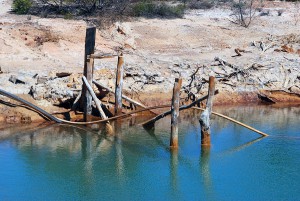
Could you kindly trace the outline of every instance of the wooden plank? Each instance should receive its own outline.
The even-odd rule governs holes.
[[[122,112],[122,95],[123,81],[124,63],[124,58],[122,54],[118,57],[117,71],[116,74],[116,79],[115,96],[115,115],[120,115]]]
[[[178,125],[179,109],[179,105],[180,91],[182,83],[182,79],[176,78],[175,81],[173,91],[172,101],[171,112],[171,130],[170,143],[170,147],[173,148],[178,148]]]
[[[90,55],[94,53],[95,45],[96,31],[96,27],[88,27],[86,30],[85,48],[84,63],[84,71],[83,75],[85,76],[87,80],[90,85],[92,84],[93,76],[93,71],[94,59],[87,59],[88,55]],[[91,95],[88,91],[86,85],[83,85],[82,90],[82,99],[84,115],[84,121],[90,121],[89,117],[92,113],[92,99]]]
[[[119,55],[116,54],[102,53],[98,54],[92,54],[88,56],[88,58],[99,59],[113,58]]]
[[[252,127],[243,123],[232,118],[222,114],[215,112],[212,111],[212,115],[213,114],[220,117],[224,118],[235,123],[244,127],[257,133],[263,136],[269,136],[269,135]],[[193,109],[195,109],[205,111],[205,109],[196,107],[193,107]]]
[[[127,101],[137,106],[144,108],[146,108],[146,106],[126,96],[122,94],[122,98]],[[106,86],[101,83],[94,80],[93,81],[93,82],[96,86],[106,90],[114,94],[115,94],[115,91]]]

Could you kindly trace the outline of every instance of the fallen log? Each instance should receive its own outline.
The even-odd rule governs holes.
[[[36,111],[38,113],[57,123],[61,123],[61,120],[60,120],[47,112],[44,110],[38,107],[23,99],[15,95],[5,91],[1,89],[0,90],[0,94],[4,95],[5,96],[20,102],[32,109]]]
[[[263,136],[269,136],[269,135],[254,128],[250,126],[236,120],[222,114],[215,112],[212,111],[212,115],[213,114],[226,119],[231,121],[242,126],[251,130]],[[196,107],[191,107],[194,109],[205,111],[205,109]]]
[[[92,88],[89,84],[86,78],[85,77],[84,75],[82,78],[82,79],[87,88],[93,99],[99,112],[102,119],[106,119],[108,118],[104,112],[101,106],[102,104],[101,102],[97,97],[94,92]],[[110,121],[105,122],[107,123],[106,126],[107,130],[109,133],[113,133],[113,129],[109,122]]]
[[[155,122],[165,117],[166,116],[171,114],[171,110],[170,109],[169,111],[162,113],[151,119],[143,123],[142,124],[143,127],[147,129],[149,129],[153,128]],[[207,95],[205,96],[204,96],[195,101],[188,105],[186,105],[179,107],[179,111],[183,110],[188,109],[199,103],[204,100],[208,98],[208,95]],[[218,94],[218,90],[216,90],[215,93],[215,95]]]

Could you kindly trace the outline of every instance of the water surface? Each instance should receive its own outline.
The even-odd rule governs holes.
[[[156,123],[155,131],[147,131],[142,127],[135,124],[141,120],[137,119],[113,123],[116,130],[115,136],[106,136],[105,131],[89,128],[78,128],[71,126],[57,125],[45,126],[41,125],[34,128],[18,127],[14,126],[8,129],[1,129],[0,135],[5,137],[0,138],[0,200],[214,200],[218,201],[245,200],[300,200],[300,136],[299,132],[300,124],[300,107],[277,108],[272,106],[257,107],[247,106],[236,107],[216,108],[215,110],[248,124],[269,134],[269,137],[261,138],[260,135],[218,117],[213,117],[211,140],[213,146],[209,149],[201,149],[200,143],[199,112],[191,111],[181,116],[179,128],[179,150],[171,152],[168,148],[170,132],[170,118],[163,119]]]

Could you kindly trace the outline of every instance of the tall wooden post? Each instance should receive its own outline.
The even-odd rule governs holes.
[[[209,79],[208,100],[207,98],[206,108],[202,114],[201,114],[199,122],[200,122],[201,128],[201,145],[204,146],[209,146],[211,145],[210,136],[210,117],[212,110],[213,101],[213,97],[215,92],[215,78],[212,76],[210,76]]]
[[[118,58],[117,70],[116,75],[116,79],[115,96],[115,115],[120,115],[122,112],[122,93],[123,81],[124,63],[124,58],[122,52]]]
[[[175,81],[173,91],[172,101],[171,112],[171,128],[170,147],[172,148],[178,148],[178,126],[179,108],[179,100],[180,90],[182,83],[182,79],[176,78]]]
[[[86,30],[85,48],[84,63],[84,72],[83,74],[86,78],[89,84],[92,85],[93,75],[93,73],[94,59],[88,59],[88,55],[90,55],[94,53],[95,43],[96,31],[96,27],[88,27]],[[87,88],[85,84],[83,84],[82,91],[82,99],[84,115],[84,121],[90,121],[89,117],[92,113],[92,97]]]

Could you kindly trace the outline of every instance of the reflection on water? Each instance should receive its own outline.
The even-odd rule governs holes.
[[[219,117],[214,117],[212,123],[212,147],[208,149],[200,149],[199,111],[191,110],[181,115],[179,130],[179,150],[169,151],[170,119],[166,118],[157,122],[155,130],[146,131],[140,126],[136,126],[133,122],[141,122],[140,118],[122,122],[118,121],[112,123],[115,130],[114,135],[107,136],[104,130],[90,128],[59,125],[53,125],[49,126],[41,125],[30,128],[25,127],[18,130],[11,128],[7,130],[1,129],[0,140],[0,196],[1,200],[64,200],[68,199],[77,200],[272,200],[300,200],[300,194],[298,188],[300,181],[299,167],[300,161],[299,107],[275,108],[273,106],[255,107],[220,107],[215,110],[259,129],[272,136],[263,139],[259,135]]]

